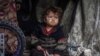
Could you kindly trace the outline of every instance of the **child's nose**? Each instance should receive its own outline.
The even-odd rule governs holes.
[[[55,22],[55,19],[52,19],[53,22]]]

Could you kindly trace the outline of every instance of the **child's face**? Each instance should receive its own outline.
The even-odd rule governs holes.
[[[57,13],[53,13],[51,10],[48,14],[47,16],[46,14],[46,23],[50,26],[54,26],[58,25],[59,21],[59,18]]]

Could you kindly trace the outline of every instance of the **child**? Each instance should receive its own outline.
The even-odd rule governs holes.
[[[64,34],[62,30],[62,27],[60,25],[62,13],[62,10],[60,8],[53,6],[46,8],[43,13],[42,16],[43,23],[42,23],[38,25],[37,26],[35,29],[33,35],[35,36],[32,36],[32,42],[33,48],[31,56],[50,56],[48,55],[57,56],[64,56],[63,53],[64,53],[63,50],[59,50],[58,46],[60,45],[57,46],[57,43],[64,43],[62,44],[66,43],[65,40]],[[64,50],[64,47],[63,48]]]

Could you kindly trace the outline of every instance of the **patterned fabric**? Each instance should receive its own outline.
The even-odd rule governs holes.
[[[38,38],[41,44],[41,45],[46,46],[52,46],[56,45],[57,41],[62,38],[64,37],[63,30],[62,32],[62,27],[60,26],[55,27],[48,32],[46,30],[44,25],[43,24],[39,24],[34,30],[33,34]]]
[[[17,26],[18,24],[16,14],[16,5],[15,7],[16,3],[15,5],[15,0],[0,0],[0,20],[5,20],[9,21],[13,23]]]
[[[63,35],[62,27],[60,26],[54,27],[51,31],[47,32],[44,25],[43,24],[39,24],[36,28],[35,27],[33,33],[37,38],[38,42],[33,44],[33,48],[31,52],[31,56],[39,56],[37,55],[43,56],[47,54],[49,55],[53,54],[57,54],[56,53],[61,55],[62,56],[68,56],[68,52],[66,51],[68,50],[61,50],[57,48],[56,49],[58,41],[64,38],[64,33]],[[41,51],[37,50],[36,47],[37,46],[40,45],[45,49],[47,50]],[[67,53],[67,54],[63,54],[66,53]],[[33,41],[34,41],[34,40],[33,39]],[[46,53],[45,54],[45,52],[46,52]],[[36,55],[36,53],[37,53],[37,54]]]

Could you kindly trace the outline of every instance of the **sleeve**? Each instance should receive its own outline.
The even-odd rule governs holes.
[[[62,29],[62,27],[60,27],[57,32],[58,37],[57,40],[58,46],[57,44],[56,49],[63,50],[66,48],[67,40],[67,36],[66,38]]]
[[[64,28],[62,26],[58,28],[56,32],[57,39],[56,37],[57,41],[58,41],[65,38],[64,33],[62,28]]]
[[[36,48],[37,46],[38,44],[39,46],[39,41],[37,37],[38,30],[38,26],[35,26],[32,31],[31,38],[31,44],[32,48]]]
[[[59,35],[58,39],[57,40],[58,43],[65,43],[67,41],[63,31],[62,29],[58,30],[60,31],[58,35]]]

